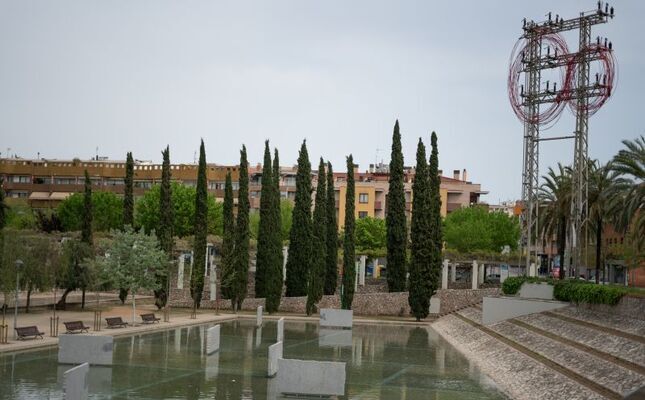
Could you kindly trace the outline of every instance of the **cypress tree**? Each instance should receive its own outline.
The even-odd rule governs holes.
[[[203,291],[206,258],[207,236],[207,214],[208,210],[207,199],[208,194],[207,189],[207,169],[204,143],[202,138],[200,146],[200,154],[199,158],[195,204],[194,242],[193,247],[193,265],[191,277],[191,296],[193,300],[193,309],[199,308],[201,302]]]
[[[312,259],[308,285],[306,308],[307,316],[316,311],[316,304],[321,300],[325,281],[327,260],[326,257],[327,235],[327,206],[326,199],[327,195],[326,184],[325,164],[321,156],[318,171],[318,176],[315,201],[315,206],[313,215],[312,238]]]
[[[272,250],[272,243],[271,236],[277,234],[279,227],[273,226],[274,222],[272,212],[273,202],[273,193],[275,190],[275,182],[272,177],[272,168],[271,157],[268,139],[265,143],[264,161],[262,173],[260,208],[260,218],[258,231],[256,264],[255,283],[255,298],[266,298],[267,274],[271,264],[273,255]]]
[[[441,179],[438,172],[438,155],[437,136],[435,132],[432,132],[431,139],[431,145],[432,147],[429,166],[430,202],[429,206],[430,212],[430,232],[432,245],[431,250],[432,251],[429,282],[429,296],[434,295],[439,286],[442,264],[442,250],[443,244],[442,227],[440,187]]]
[[[5,202],[5,194],[3,186],[4,182],[4,181],[0,176],[0,230],[4,228],[6,224],[6,216],[7,206]]]
[[[128,152],[126,157],[124,186],[123,213],[123,224],[124,226],[128,225],[132,227],[133,225],[133,212],[134,208],[133,187],[134,163],[132,153]]]
[[[430,230],[431,223],[430,216],[430,203],[429,178],[425,147],[420,138],[417,149],[417,162],[413,187],[413,198],[411,232],[411,256],[409,268],[409,295],[408,302],[417,321],[428,316],[430,295],[429,285],[433,243]]]
[[[292,227],[290,233],[290,240],[286,270],[286,296],[292,297],[306,295],[307,289],[308,276],[312,259],[311,258],[312,225],[311,216],[311,205],[312,201],[311,196],[312,191],[311,176],[311,167],[306,146],[306,142],[304,140],[299,153],[296,180],[296,191],[294,208],[292,212]]]
[[[404,171],[404,165],[401,144],[401,136],[399,130],[399,124],[397,119],[394,127],[389,174],[389,188],[386,200],[387,255],[387,274],[388,290],[391,292],[400,292],[405,291],[406,285],[406,257],[407,235],[405,208]]]
[[[273,182],[273,189],[271,193],[271,212],[270,217],[275,230],[270,237],[271,243],[271,261],[267,270],[266,291],[266,299],[265,303],[267,312],[272,313],[278,311],[281,299],[283,283],[283,266],[281,221],[280,200],[280,175],[278,149],[275,149],[272,174]]]
[[[328,161],[327,165],[326,200],[327,206],[326,215],[327,219],[326,224],[327,235],[326,242],[326,265],[324,291],[324,295],[334,295],[336,291],[338,276],[338,229],[336,213],[336,205],[332,164]]]
[[[226,176],[224,200],[223,205],[223,241],[221,255],[222,268],[220,288],[221,286],[222,297],[227,299],[231,298],[232,285],[235,274],[233,268],[234,238],[235,223],[233,207],[233,195],[231,174],[229,171]]]
[[[249,256],[249,240],[250,236],[249,227],[249,212],[250,208],[249,195],[248,165],[246,148],[243,146],[241,152],[239,175],[238,208],[235,230],[235,238],[233,263],[235,274],[232,295],[231,299],[234,303],[234,310],[240,310],[247,291]]]
[[[84,197],[83,199],[84,203],[82,219],[82,225],[81,240],[91,246],[93,245],[93,234],[92,230],[93,220],[92,193],[92,189],[91,182],[88,171],[86,169],[84,172],[85,177],[84,186]]]
[[[169,152],[169,145],[162,152],[163,161],[162,166],[162,174],[160,190],[160,221],[157,233],[159,240],[161,249],[165,252],[169,261],[173,259],[174,236],[173,231],[174,219],[172,201],[171,176]],[[159,276],[160,288],[155,291],[156,303],[157,307],[161,308],[165,306],[167,299],[167,286],[170,275]]]
[[[341,299],[341,305],[343,309],[351,309],[354,295],[356,269],[355,254],[355,198],[354,167],[353,158],[351,154],[347,157],[347,185],[345,207],[344,236],[343,245],[343,272],[342,281],[343,287]]]

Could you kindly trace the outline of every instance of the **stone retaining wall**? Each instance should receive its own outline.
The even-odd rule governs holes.
[[[397,316],[406,317],[410,315],[407,292],[380,292],[376,293],[355,293],[352,308],[356,315],[369,316]],[[445,314],[482,301],[483,296],[499,295],[499,288],[467,290],[438,290],[436,295],[441,299],[440,314]],[[279,308],[280,312],[305,314],[306,297],[283,297]],[[176,307],[192,308],[192,300],[188,289],[181,290],[173,289],[171,293],[171,306]],[[317,308],[340,308],[340,298],[338,294],[330,296],[323,296]],[[247,298],[243,301],[242,310],[254,311],[259,306],[265,306],[265,300],[261,298]],[[209,296],[209,292],[205,291],[201,304],[201,308],[212,309],[216,308],[216,301],[207,300]],[[219,304],[220,309],[231,309],[231,301],[223,299]]]

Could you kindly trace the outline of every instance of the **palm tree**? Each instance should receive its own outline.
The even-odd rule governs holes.
[[[540,219],[541,234],[543,239],[550,238],[554,235],[557,235],[557,245],[560,262],[560,280],[564,277],[563,269],[564,265],[564,256],[566,244],[566,236],[570,214],[572,185],[570,168],[566,167],[559,163],[556,170],[550,167],[547,174],[543,178],[544,182],[540,187],[539,191]]]
[[[638,259],[642,258],[645,247],[645,213],[642,211],[645,206],[645,137],[641,136],[633,140],[623,140],[624,149],[620,150],[614,157],[612,167],[615,172],[619,174],[618,182],[626,189],[622,198],[621,211],[616,226],[620,232],[627,234],[628,241],[630,242],[636,252]]]
[[[645,138],[642,134],[640,137],[632,141],[628,140],[621,141],[625,147],[613,159],[612,169],[620,175],[618,179],[621,184],[626,186],[627,190],[624,197],[621,209],[622,211],[617,222],[617,228],[622,232],[627,232],[631,238],[638,252],[642,252],[645,247],[645,215],[642,211],[645,205]]]
[[[612,167],[611,161],[604,165],[599,165],[598,161],[589,161],[589,175],[588,197],[589,211],[589,217],[587,221],[595,237],[595,264],[596,270],[595,279],[596,283],[599,283],[600,268],[603,263],[602,256],[602,235],[606,222],[613,222],[620,209],[621,192],[625,186],[617,179],[618,174]]]

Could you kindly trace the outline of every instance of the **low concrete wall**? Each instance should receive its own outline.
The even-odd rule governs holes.
[[[554,300],[553,294],[554,286],[549,284],[532,283],[524,282],[520,288],[519,297],[524,298],[528,298],[550,300]]]
[[[353,310],[332,309],[320,308],[320,319],[319,323],[321,327],[332,327],[347,328],[351,328],[353,323]]]
[[[541,300],[537,300],[503,297],[484,297],[482,311],[482,323],[486,325],[525,315],[566,307],[569,303]]]
[[[62,364],[79,364],[87,362],[92,365],[112,365],[113,361],[113,337],[109,336],[81,335],[63,334],[59,336],[58,351],[58,362]]]
[[[64,374],[64,383],[63,385],[64,399],[69,400],[84,400],[88,398],[88,389],[89,385],[88,381],[89,367],[89,363],[84,363],[68,370]]]
[[[338,395],[344,395],[346,374],[344,362],[312,361],[306,360],[284,359],[278,359],[278,372],[276,377],[278,385],[278,392],[286,394],[299,394],[319,396]]]
[[[610,314],[617,314],[626,317],[645,321],[645,297],[630,296],[628,295],[622,298],[617,305],[612,306],[601,304],[578,304],[577,307]]]

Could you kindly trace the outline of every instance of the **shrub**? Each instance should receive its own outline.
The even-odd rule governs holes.
[[[523,283],[527,282],[530,283],[543,283],[554,284],[551,278],[530,277],[526,276],[517,276],[515,277],[510,277],[506,278],[502,284],[502,292],[507,295],[514,295],[518,293]]]
[[[623,296],[627,293],[626,289],[620,287],[600,285],[590,282],[575,280],[565,280],[556,282],[554,289],[554,296],[557,300],[569,302],[580,303],[601,304],[614,305],[618,303]]]

